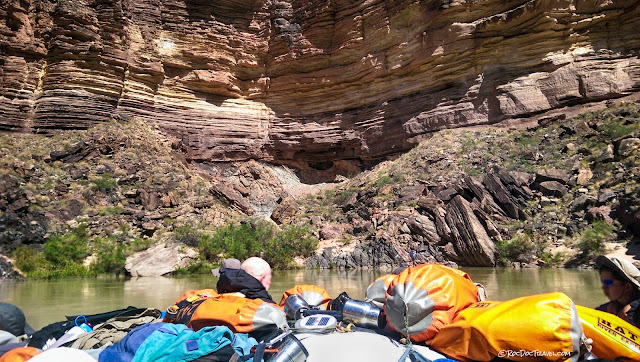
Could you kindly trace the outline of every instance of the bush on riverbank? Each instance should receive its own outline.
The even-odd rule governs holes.
[[[239,224],[229,223],[215,230],[213,234],[198,231],[189,226],[178,228],[175,234],[176,240],[193,245],[197,243],[200,254],[200,260],[186,268],[180,270],[179,273],[209,272],[210,267],[225,258],[235,258],[243,260],[249,257],[258,255],[265,259],[275,269],[284,269],[293,267],[293,260],[297,257],[307,257],[313,254],[317,247],[318,241],[306,226],[289,226],[277,231],[270,223],[249,221]]]
[[[516,234],[511,240],[505,241],[500,241],[496,242],[496,254],[499,266],[507,266],[511,262],[515,261],[516,262],[528,263],[535,259],[538,248],[534,242],[533,242],[531,233],[526,233],[522,234]]]
[[[81,224],[63,234],[55,234],[39,248],[31,245],[21,245],[11,254],[17,267],[28,277],[39,278],[52,278],[82,276],[96,276],[102,274],[114,274],[119,275],[125,272],[124,267],[127,255],[139,248],[140,241],[136,240],[134,242],[125,244],[122,240],[126,233],[122,234],[120,238],[114,235],[94,238],[91,242],[85,224]],[[89,263],[84,262],[89,255],[94,255],[93,259]]]
[[[612,237],[613,227],[603,220],[594,220],[588,229],[582,232],[579,238],[578,246],[584,258],[593,257],[603,253],[605,249],[605,241],[611,241]]]
[[[278,269],[284,269],[291,266],[294,257],[308,257],[314,254],[318,244],[318,241],[311,233],[308,227],[302,226],[290,226],[268,240],[264,250],[264,259],[268,261],[273,268]]]
[[[85,225],[80,225],[67,233],[54,235],[39,249],[29,245],[22,245],[15,250],[12,255],[13,259],[16,260],[16,267],[18,268],[29,277],[42,278],[51,278],[75,276],[85,276],[89,274],[89,270],[82,263],[87,254],[88,237]]]

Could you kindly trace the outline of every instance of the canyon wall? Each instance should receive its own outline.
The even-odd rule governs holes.
[[[320,169],[336,167],[335,161],[361,162],[408,149],[435,130],[495,123],[505,119],[524,117],[560,107],[619,97],[640,90],[640,0],[474,0],[382,1],[222,0],[3,0],[0,4],[0,98],[0,130],[44,133],[88,127],[112,118],[141,117],[182,140],[192,160],[211,161],[258,159],[275,162],[307,164]]]

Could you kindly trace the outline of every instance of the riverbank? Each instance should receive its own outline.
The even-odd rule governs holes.
[[[507,266],[530,267],[590,265],[595,254],[610,252],[621,253],[632,259],[637,258],[640,214],[639,158],[640,136],[640,103],[627,101],[568,119],[561,114],[538,119],[534,126],[526,129],[493,128],[437,132],[407,153],[375,164],[364,170],[354,169],[352,178],[336,178],[334,183],[306,185],[298,178],[309,173],[253,161],[207,164],[191,162],[181,142],[138,120],[117,119],[86,131],[76,131],[52,136],[0,134],[0,225],[0,254],[10,255],[28,277],[47,277],[109,273],[128,275],[206,272],[222,258],[262,253],[274,266],[347,269],[364,267],[385,268],[413,263],[436,262],[454,266]],[[320,173],[330,170],[335,164],[316,165]],[[5,262],[2,275],[11,275],[10,267]]]

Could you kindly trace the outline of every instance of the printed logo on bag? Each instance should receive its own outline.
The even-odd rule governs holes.
[[[611,321],[598,317],[598,327],[604,330],[613,336],[618,337],[624,341],[628,344],[638,352],[640,352],[640,341],[639,336],[631,332],[629,329],[611,322]]]

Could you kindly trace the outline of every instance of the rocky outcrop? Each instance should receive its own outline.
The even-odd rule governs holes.
[[[493,266],[495,263],[494,255],[495,249],[494,243],[489,237],[482,224],[474,214],[471,205],[462,197],[458,195],[449,203],[447,209],[446,220],[452,231],[452,235],[453,245],[458,255],[464,257],[465,265],[476,266]]]
[[[38,198],[31,192],[26,192],[20,188],[22,182],[14,175],[4,173],[0,173],[0,254],[8,254],[21,244],[36,244],[44,242],[46,234],[48,230],[48,221],[41,211],[30,207]],[[28,179],[34,171],[32,166],[25,166],[26,170],[17,168],[17,171],[22,171],[22,177]]]
[[[253,215],[253,210],[248,202],[242,195],[239,191],[234,188],[225,185],[221,183],[216,183],[210,190],[211,193],[229,205],[229,206],[249,215]]]
[[[324,240],[330,239],[339,240],[346,234],[365,237],[354,247],[344,249],[334,246],[319,250],[317,255],[307,261],[307,266],[314,267],[334,266],[341,268],[370,267],[389,267],[395,265],[410,265],[422,263],[438,263],[457,266],[494,266],[496,262],[496,242],[503,240],[503,229],[498,226],[501,222],[514,219],[525,220],[530,217],[527,202],[534,196],[527,183],[520,185],[504,168],[494,167],[482,178],[466,177],[452,184],[418,184],[398,188],[395,193],[394,205],[415,204],[415,209],[393,211],[385,208],[384,186],[379,189],[365,188],[348,196],[344,194],[340,207],[351,220],[351,229],[344,225],[338,230],[335,224],[326,224],[320,228],[320,237]],[[533,176],[516,173],[517,178],[533,182]],[[374,230],[376,234],[367,234]]]
[[[386,162],[335,190],[334,201],[341,209],[327,209],[316,206],[302,211],[312,215],[311,222],[318,225],[349,222],[353,228],[344,228],[342,239],[349,240],[351,248],[321,254],[327,264],[349,259],[350,253],[356,252],[351,244],[377,245],[380,239],[393,247],[390,259],[404,265],[426,262],[452,262],[464,266],[514,265],[531,267],[557,265],[589,265],[598,254],[612,252],[606,248],[615,248],[617,253],[638,257],[637,241],[640,234],[640,188],[638,184],[639,164],[640,102],[606,102],[608,108],[574,117],[546,117],[540,125],[520,130],[506,130],[490,128],[439,133],[394,161]],[[318,196],[316,204],[327,205],[327,199]],[[607,158],[600,157],[604,150],[610,154]]]
[[[331,161],[375,158],[408,149],[435,130],[497,122],[506,118],[527,116],[563,106],[622,96],[640,88],[639,38],[640,6],[636,0],[604,1],[500,1],[392,2],[373,1],[339,2],[245,1],[189,2],[184,0],[87,2],[83,0],[7,0],[0,5],[0,59],[0,130],[28,132],[48,132],[89,127],[113,117],[138,116],[179,137],[189,150],[189,157],[198,160],[239,160],[254,158],[348,172],[348,166]]]
[[[5,256],[0,254],[0,280],[11,279],[15,280],[16,279],[24,279],[22,275],[15,269],[13,263],[9,258]]]
[[[159,276],[173,272],[179,267],[186,267],[190,261],[198,257],[198,252],[194,249],[185,247],[185,245],[178,243],[167,242],[159,243],[146,250],[128,257],[126,261],[125,268],[130,275],[134,277],[141,276]]]

